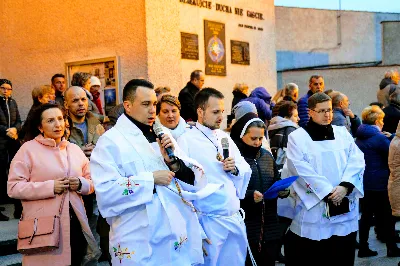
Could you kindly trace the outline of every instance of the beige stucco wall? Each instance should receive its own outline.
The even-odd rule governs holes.
[[[23,120],[32,104],[31,91],[34,86],[50,83],[52,74],[65,72],[65,63],[114,56],[119,57],[120,93],[125,83],[134,77],[144,77],[149,79],[157,86],[170,86],[176,94],[183,88],[193,70],[205,68],[204,19],[225,23],[227,77],[206,76],[205,86],[215,87],[226,95],[226,111],[230,113],[233,85],[238,82],[247,83],[252,89],[258,86],[265,86],[270,93],[274,94],[276,86],[275,21],[273,0],[219,0],[218,3],[253,11],[263,13],[264,21],[222,12],[215,10],[216,1],[212,0],[212,9],[201,8],[182,3],[178,0],[122,0],[118,1],[92,0],[79,0],[59,2],[43,0],[31,1],[27,4],[21,0],[1,0],[0,5],[0,47],[1,63],[0,70],[1,76],[12,80],[15,89],[14,95],[20,107]],[[199,60],[181,60],[181,48],[180,31],[199,34]],[[232,65],[230,55],[230,40],[250,42],[251,66]],[[264,29],[263,31],[240,28],[238,24],[255,25]]]
[[[263,13],[265,20],[249,19],[245,14],[243,17],[232,14],[216,11],[214,6],[211,10],[178,3],[180,8],[180,31],[190,33],[194,33],[199,35],[199,60],[181,60],[181,87],[185,86],[189,79],[191,71],[196,69],[200,69],[204,71],[205,65],[204,30],[204,24],[203,20],[209,20],[224,23],[225,25],[227,77],[210,76],[206,76],[205,82],[205,86],[210,86],[222,91],[225,96],[225,107],[226,113],[230,113],[232,97],[232,89],[235,83],[247,83],[251,90],[259,86],[263,86],[273,95],[276,91],[276,71],[275,36],[275,25],[274,4],[273,0],[220,0],[218,3],[231,6]],[[230,40],[236,40],[249,42],[250,48],[250,66],[232,65],[231,63]],[[264,29],[263,31],[253,30],[238,27],[238,23],[251,25],[255,25]]]
[[[282,77],[285,84],[291,82],[298,84],[300,89],[300,96],[303,96],[308,90],[308,81],[310,76],[316,74],[323,75],[325,82],[325,90],[331,89],[340,91],[347,95],[351,103],[350,107],[355,114],[360,115],[363,109],[371,103],[377,101],[376,94],[380,83],[386,71],[395,68],[399,69],[399,66],[392,66],[388,67],[383,66],[379,67],[354,68],[338,69],[320,70],[298,71],[282,72]]]
[[[15,0],[0,0],[0,53],[2,66],[0,68],[2,76],[11,80],[14,86],[14,95],[19,105],[23,120],[32,104],[31,91],[34,86],[44,84],[49,84],[52,75],[56,73],[65,73],[65,62],[93,59],[112,56],[119,56],[120,63],[121,84],[124,84],[132,78],[140,76],[147,77],[147,54],[146,50],[144,0],[122,0],[118,1],[96,0],[55,1],[41,0],[31,1]]]

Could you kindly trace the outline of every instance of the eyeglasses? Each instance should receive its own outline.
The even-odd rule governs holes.
[[[313,111],[319,114],[331,113],[333,110],[331,109],[323,109],[316,111],[318,110],[310,109]]]
[[[0,85],[0,89],[2,89],[8,91],[12,91],[12,88],[1,87]]]

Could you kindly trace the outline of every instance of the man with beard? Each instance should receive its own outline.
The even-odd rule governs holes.
[[[208,197],[196,202],[195,206],[198,211],[200,221],[208,238],[212,244],[205,244],[208,255],[205,259],[205,265],[215,265],[244,266],[247,252],[247,239],[245,226],[240,213],[240,199],[244,198],[251,174],[251,169],[232,140],[226,133],[219,129],[223,119],[224,105],[224,95],[214,88],[205,88],[196,94],[194,102],[198,117],[197,123],[178,138],[178,144],[189,157],[195,159],[203,166],[207,183],[223,184],[222,188]],[[228,147],[223,148],[221,142],[227,143]]]
[[[193,122],[197,121],[197,114],[194,103],[194,98],[197,92],[201,90],[204,84],[205,76],[201,70],[194,70],[190,76],[190,80],[184,88],[180,92],[178,98],[182,106],[181,115],[186,122],[193,121]]]

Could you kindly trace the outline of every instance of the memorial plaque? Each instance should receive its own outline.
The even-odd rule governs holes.
[[[231,63],[234,64],[246,65],[250,65],[250,60],[249,43],[247,42],[243,42],[239,41],[231,40]]]
[[[226,61],[225,38],[225,24],[217,22],[210,21],[204,20],[204,32],[205,54],[205,74],[208,75],[222,76],[226,76]]]
[[[193,34],[181,32],[181,58],[184,59],[198,60],[199,58],[198,36],[197,34]]]

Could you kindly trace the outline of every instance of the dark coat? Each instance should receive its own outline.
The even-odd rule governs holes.
[[[194,84],[189,81],[185,87],[181,90],[179,94],[178,99],[181,105],[181,109],[180,113],[182,118],[186,121],[197,121],[197,110],[195,109],[194,100],[195,94],[201,90],[194,85]]]
[[[392,134],[396,133],[396,131],[398,124],[400,120],[400,105],[394,102],[391,102],[390,105],[383,109],[383,111],[385,114],[384,120],[384,125],[382,131],[386,131],[392,133]]]
[[[241,100],[244,101],[248,101],[253,103],[256,107],[258,114],[259,118],[264,121],[268,121],[270,120],[272,116],[271,105],[271,96],[264,87],[259,87],[253,90],[248,98]]]
[[[234,106],[242,100],[246,99],[247,97],[247,95],[238,90],[234,90],[232,93],[234,97],[233,97],[231,109],[231,114],[227,116],[227,124],[230,125],[235,116],[232,110]]]
[[[0,159],[4,159],[7,154],[11,155],[11,159],[15,154],[16,150],[19,146],[19,142],[10,138],[6,134],[6,129],[16,127],[18,134],[21,129],[21,120],[17,104],[15,100],[10,97],[7,101],[4,97],[0,97]]]
[[[380,131],[376,126],[372,125],[362,124],[358,129],[356,135],[356,144],[364,154],[365,164],[366,164],[363,181],[365,190],[382,191],[387,190],[389,175],[388,156],[390,143],[390,139],[383,135]]]
[[[313,95],[312,91],[310,89],[306,94],[299,99],[298,104],[298,112],[300,120],[299,122],[299,126],[304,127],[306,126],[310,118],[309,116],[308,109],[308,101],[309,97]]]
[[[249,242],[258,242],[260,236],[262,221],[262,214],[263,202],[255,203],[253,194],[255,190],[263,193],[271,187],[279,178],[279,174],[273,158],[269,152],[262,148],[259,157],[255,159],[247,158],[245,157],[246,162],[251,166],[252,173],[246,193],[245,197],[240,204],[246,214],[245,222],[247,231],[247,235]],[[263,241],[277,240],[280,239],[281,235],[277,211],[277,199],[270,200],[265,200]]]
[[[332,125],[341,126],[345,126],[349,132],[352,136],[355,136],[356,133],[358,128],[361,124],[361,120],[355,115],[354,118],[350,118],[350,123],[347,119],[342,109],[338,108],[334,108],[333,111],[333,116]]]

